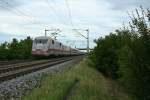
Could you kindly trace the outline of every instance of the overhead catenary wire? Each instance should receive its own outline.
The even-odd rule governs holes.
[[[0,7],[6,10],[10,11],[9,7],[8,7],[1,5],[0,6]],[[16,12],[15,13],[12,9],[11,13],[12,12],[19,16],[21,15],[19,14]]]
[[[58,21],[59,21],[65,25],[66,24],[64,20],[60,19],[63,18],[58,14],[57,13],[56,9],[50,4],[49,0],[46,0],[46,2],[50,10],[52,10],[56,17],[57,17]],[[56,5],[54,1],[50,0],[55,4]]]
[[[72,29],[74,26],[72,18],[72,15],[70,7],[68,0],[65,0],[65,2],[67,10],[69,21],[70,25],[71,23]],[[46,2],[48,6],[53,12],[58,19],[60,19],[62,17],[58,15],[55,7],[54,8],[51,4],[54,3],[54,6],[55,4],[57,8],[57,6],[56,2],[53,1],[55,0],[51,0],[52,2],[50,5],[50,3],[49,0],[46,0]],[[85,38],[88,40],[88,37],[87,37],[83,35],[79,32],[76,30],[76,33]],[[85,30],[84,29],[84,31],[85,31]],[[63,40],[64,40],[64,39],[63,38]]]
[[[32,17],[28,15],[25,14],[25,13],[20,10],[16,8],[15,9],[10,12],[12,12],[16,14],[18,16],[20,16],[24,18],[30,22],[30,23],[34,24],[32,21]],[[12,6],[8,1],[2,0],[2,2],[8,6],[12,7],[10,6]],[[5,9],[10,10],[9,7],[1,6],[1,7]]]
[[[25,17],[15,11],[10,11],[8,7],[0,6],[2,8],[6,9],[10,12],[17,15],[17,16],[21,16],[25,18],[25,19],[22,20],[27,21],[27,20]],[[30,23],[31,21],[28,20]]]
[[[65,0],[66,5],[68,12],[68,14],[70,21],[71,26],[74,27],[74,24],[73,23],[71,10],[68,0]],[[79,35],[84,37],[85,39],[86,37],[76,30],[76,33]],[[74,31],[75,31],[75,30],[74,29]]]
[[[73,26],[72,15],[71,11],[68,0],[65,0],[66,6],[68,10],[68,14],[70,21],[71,26],[73,27],[74,25]]]

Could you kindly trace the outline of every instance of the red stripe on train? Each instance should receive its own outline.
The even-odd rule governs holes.
[[[34,51],[32,51],[33,54],[38,53],[38,54],[43,53],[47,53],[51,51],[56,51],[59,52],[57,51],[62,52],[69,52],[70,54],[70,51],[68,51],[60,49],[49,49],[46,51],[42,51],[41,49],[37,49]]]

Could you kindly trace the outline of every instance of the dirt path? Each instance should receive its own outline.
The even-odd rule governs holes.
[[[75,79],[75,80],[74,84],[70,87],[67,94],[64,98],[64,100],[71,100],[69,98],[75,94],[75,89],[79,86],[77,85],[81,82],[80,81],[79,79]]]

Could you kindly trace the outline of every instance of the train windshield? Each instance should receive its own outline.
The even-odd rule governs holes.
[[[35,39],[35,43],[38,44],[46,44],[48,40],[49,39]]]

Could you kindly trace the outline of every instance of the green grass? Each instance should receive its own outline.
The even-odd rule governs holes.
[[[75,65],[72,69],[65,71],[65,72],[54,75],[48,76],[45,78],[44,79],[42,83],[42,86],[39,88],[34,89],[32,93],[24,98],[24,100],[63,100],[64,98],[68,93],[68,92],[75,82],[76,79],[80,80],[79,81],[75,86],[72,91],[72,93],[69,97],[68,96],[69,100],[132,100],[131,97],[126,94],[127,93],[122,92],[118,85],[116,83],[109,79],[107,79],[96,70],[86,64],[86,60],[84,60],[79,63],[80,64]]]

